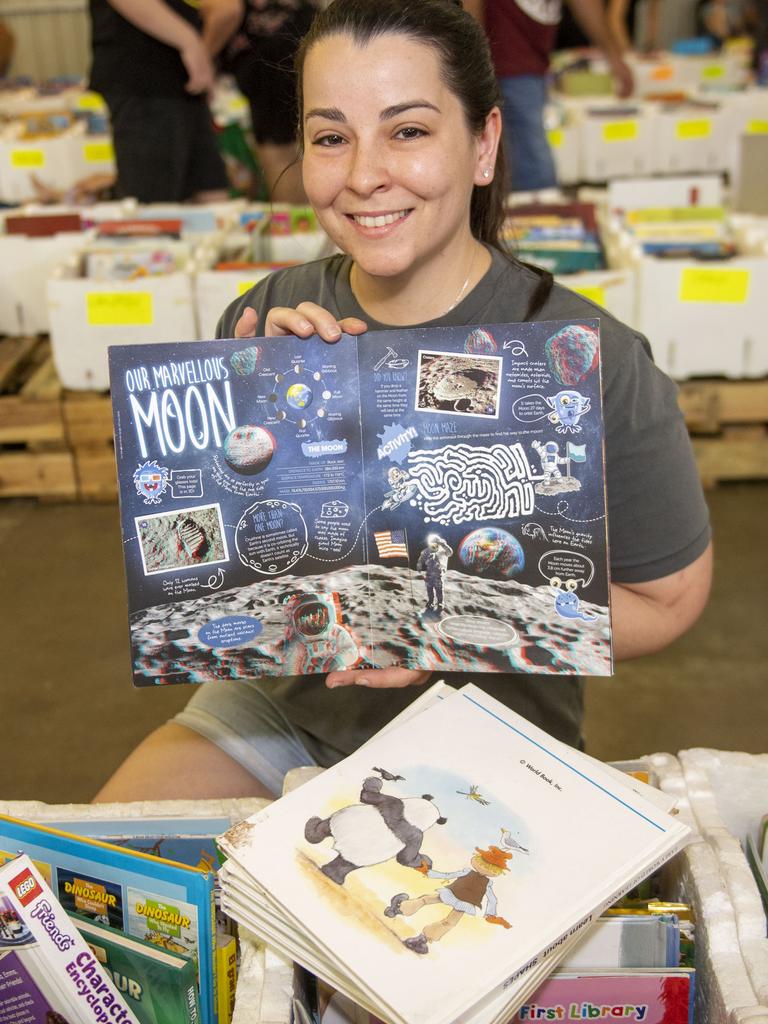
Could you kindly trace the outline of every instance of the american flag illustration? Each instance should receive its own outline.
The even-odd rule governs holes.
[[[379,555],[382,559],[387,558],[408,557],[408,551],[405,539],[405,530],[397,530],[389,531],[374,532],[374,538],[378,551]]]

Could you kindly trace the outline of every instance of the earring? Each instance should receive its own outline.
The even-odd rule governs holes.
[[[490,169],[486,168],[487,169],[484,169],[482,173],[484,178],[487,179],[490,177]]]

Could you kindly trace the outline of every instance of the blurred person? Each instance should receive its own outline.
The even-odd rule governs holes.
[[[203,42],[201,17],[192,0],[89,0],[92,29],[92,62],[89,87],[103,96],[109,109],[118,177],[117,191],[120,196],[131,196],[142,202],[211,202],[228,198],[228,178],[218,147],[206,95],[214,83],[214,68]]]
[[[606,18],[624,53],[636,48],[644,52],[649,52],[658,48],[659,11],[661,0],[604,0]],[[579,27],[570,9],[566,7],[558,30],[556,49],[566,49],[589,46],[589,39]],[[635,41],[638,25],[638,8],[645,5],[645,27],[642,44],[636,46]]]
[[[510,186],[513,191],[532,191],[556,186],[557,180],[554,161],[544,128],[543,115],[548,96],[547,79],[551,54],[554,48],[562,10],[561,0],[485,0],[480,15],[484,22],[503,99],[504,130],[510,161]],[[623,98],[631,94],[633,87],[632,74],[622,55],[622,48],[607,19],[602,0],[567,0],[574,17],[593,45],[603,52],[615,81],[618,95]]]
[[[203,36],[210,56],[217,59],[220,70],[233,76],[238,87],[248,101],[257,158],[263,172],[270,200],[303,204],[307,200],[302,184],[296,137],[296,90],[293,60],[300,41],[309,28],[317,9],[311,0],[200,0],[204,26]]]

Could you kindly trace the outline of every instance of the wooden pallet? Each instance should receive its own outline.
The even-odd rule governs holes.
[[[768,379],[752,380],[732,380],[712,379],[687,381],[679,384],[679,402],[689,429],[700,475],[705,488],[730,480],[768,480]]]
[[[51,357],[49,341],[38,338],[1,338],[0,343],[0,497],[33,497],[53,501],[115,501],[118,494],[112,441],[111,403],[107,394],[64,391],[59,380]]]
[[[76,500],[77,490],[73,456],[66,443],[62,412],[62,390],[51,361],[49,343],[38,338],[1,338],[0,343],[0,497],[36,496],[53,500]]]

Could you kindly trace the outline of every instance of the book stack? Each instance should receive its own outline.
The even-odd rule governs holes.
[[[77,928],[91,948],[92,960],[116,980],[119,976],[130,1015],[127,1019],[145,1024],[225,1024],[229,1016],[219,1016],[218,949],[226,944],[217,941],[214,890],[215,875],[210,865],[195,867],[74,834],[0,815],[0,877],[10,874],[28,857],[50,890],[47,900],[71,931]],[[15,1020],[2,1014],[4,993],[0,969],[0,1020]],[[74,1019],[61,1011],[70,1024]]]
[[[515,205],[508,210],[504,228],[504,237],[518,258],[544,268],[555,274],[573,273],[577,271],[602,269],[605,265],[603,250],[599,237],[594,205],[586,203],[532,203]]]
[[[490,1024],[510,1020],[604,911],[686,844],[691,831],[671,814],[666,796],[560,743],[472,685],[456,691],[437,683],[380,733],[347,759],[228,831],[219,842],[230,858],[221,869],[222,909],[272,947],[302,965],[340,993],[390,1024]]]

